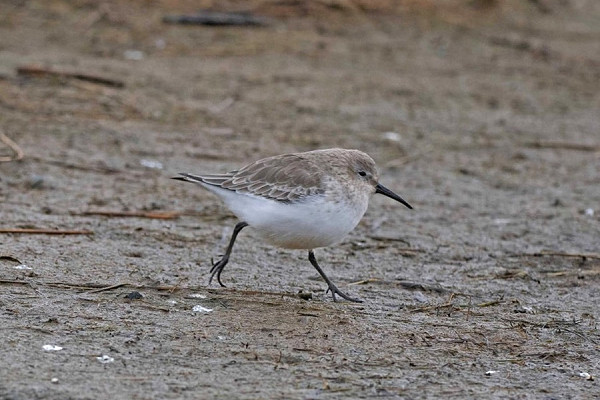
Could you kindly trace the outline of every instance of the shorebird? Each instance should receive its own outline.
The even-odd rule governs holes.
[[[201,174],[181,173],[173,179],[197,183],[220,197],[226,205],[240,220],[235,226],[225,253],[217,263],[211,261],[209,285],[215,276],[222,287],[221,274],[229,260],[236,238],[242,229],[249,226],[266,242],[281,248],[308,250],[308,259],[327,284],[335,302],[336,294],[349,301],[363,302],[342,292],[327,276],[318,264],[314,254],[314,249],[338,243],[355,228],[367,210],[369,199],[375,192],[396,200],[412,210],[411,205],[395,193],[378,182],[378,173],[375,162],[369,155],[361,151],[335,148],[299,153],[285,154],[261,159],[240,169],[223,174]]]

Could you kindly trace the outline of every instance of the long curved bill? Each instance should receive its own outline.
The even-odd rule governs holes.
[[[376,193],[382,194],[399,202],[406,206],[407,208],[412,209],[414,208],[407,202],[398,195],[389,189],[382,185],[378,183],[376,186]]]

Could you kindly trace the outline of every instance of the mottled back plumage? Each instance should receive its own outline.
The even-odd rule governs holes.
[[[245,194],[250,194],[286,203],[299,201],[305,197],[323,194],[324,190],[321,185],[323,172],[310,160],[300,154],[286,154],[259,160],[240,169],[223,174],[200,175],[186,174],[181,174],[184,178],[234,191]]]

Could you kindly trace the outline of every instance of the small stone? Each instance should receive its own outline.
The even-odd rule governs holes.
[[[312,299],[312,292],[302,292],[301,290],[298,294],[298,296],[299,298],[307,301]]]
[[[135,300],[142,299],[143,297],[143,296],[140,292],[136,291],[133,291],[125,296],[125,298],[131,300]]]

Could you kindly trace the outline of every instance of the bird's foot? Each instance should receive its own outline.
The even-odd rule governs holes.
[[[213,279],[216,275],[218,283],[219,283],[221,287],[226,287],[222,282],[220,277],[221,273],[228,261],[229,256],[225,255],[216,263],[214,261],[212,257],[211,258],[211,263],[212,267],[210,270],[211,275],[210,276],[209,281],[209,285],[211,284]]]
[[[334,302],[337,302],[336,294],[349,301],[354,302],[361,303],[364,301],[363,300],[356,298],[351,297],[340,290],[332,283],[330,283],[328,288],[326,292],[326,294],[330,292],[331,290],[332,297]]]

